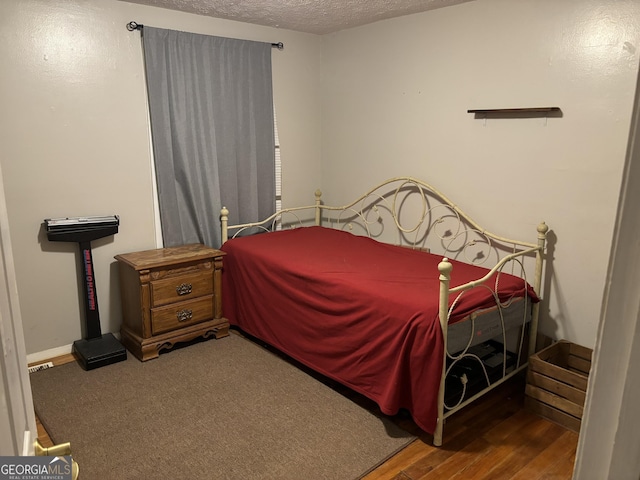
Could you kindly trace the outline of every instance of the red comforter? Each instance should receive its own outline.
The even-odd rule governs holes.
[[[416,425],[433,434],[437,418],[437,398],[443,359],[442,334],[438,318],[439,274],[437,267],[442,257],[386,244],[338,230],[320,227],[307,227],[228,240],[221,249],[226,252],[223,273],[223,312],[232,324],[275,347],[316,371],[343,384],[375,401],[385,414],[394,415],[401,407],[411,412]],[[451,322],[459,321],[475,309],[496,306],[491,293],[487,288],[475,288],[463,295],[456,306]],[[536,300],[533,290],[519,278],[502,274],[499,281],[502,300],[528,293]],[[486,269],[453,261],[451,288],[486,275]],[[494,281],[487,284],[493,289]]]

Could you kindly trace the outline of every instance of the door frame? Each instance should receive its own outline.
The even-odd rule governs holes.
[[[640,476],[640,422],[637,416],[637,406],[640,402],[640,378],[636,369],[640,361],[640,244],[637,240],[640,236],[640,218],[637,213],[640,200],[640,74],[637,83],[628,145],[620,192],[619,202],[600,320],[590,375],[582,426],[579,439],[573,478],[613,478],[621,480],[638,480]]]
[[[0,456],[25,456],[34,454],[34,445],[37,438],[37,430],[27,363],[27,359],[22,320],[20,310],[15,270],[2,172],[0,167],[0,352],[4,361],[0,362],[0,428],[3,432],[8,431],[9,435],[0,435]]]

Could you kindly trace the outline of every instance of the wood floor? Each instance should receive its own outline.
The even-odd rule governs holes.
[[[496,480],[505,479],[528,480],[571,480],[578,438],[577,434],[525,410],[524,405],[524,378],[516,377],[448,419],[444,429],[443,447],[432,447],[432,436],[420,431],[408,416],[400,415],[393,419],[404,428],[420,437],[368,475],[362,480],[428,480],[441,479],[470,480]],[[38,420],[38,435],[43,446],[52,446],[51,440]],[[66,355],[52,360],[56,366],[74,360],[73,355]]]
[[[571,480],[578,438],[578,434],[524,410],[524,378],[517,377],[506,383],[468,407],[450,417],[445,424],[443,447],[432,446],[432,436],[419,431],[409,419],[399,421],[404,428],[419,435],[418,439],[364,478],[364,480],[433,480],[437,479],[482,480],[516,479],[521,480]]]

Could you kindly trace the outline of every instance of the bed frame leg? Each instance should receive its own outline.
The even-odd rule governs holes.
[[[451,274],[453,266],[447,258],[443,258],[441,262],[438,264],[440,288],[439,305],[439,318],[442,330],[443,346],[443,360],[437,405],[437,422],[436,429],[434,433],[434,446],[438,447],[442,445],[443,430],[444,424],[444,407],[447,347],[448,322],[449,316],[449,290]]]
[[[434,446],[438,447],[442,446],[443,440],[443,425],[444,419],[438,419],[438,423],[435,431],[434,434],[433,442]]]

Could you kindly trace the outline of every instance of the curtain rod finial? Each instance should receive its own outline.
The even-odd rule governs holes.
[[[130,21],[126,26],[127,30],[131,31],[138,30],[142,30],[143,26],[142,24],[138,24],[138,23],[134,21]]]

